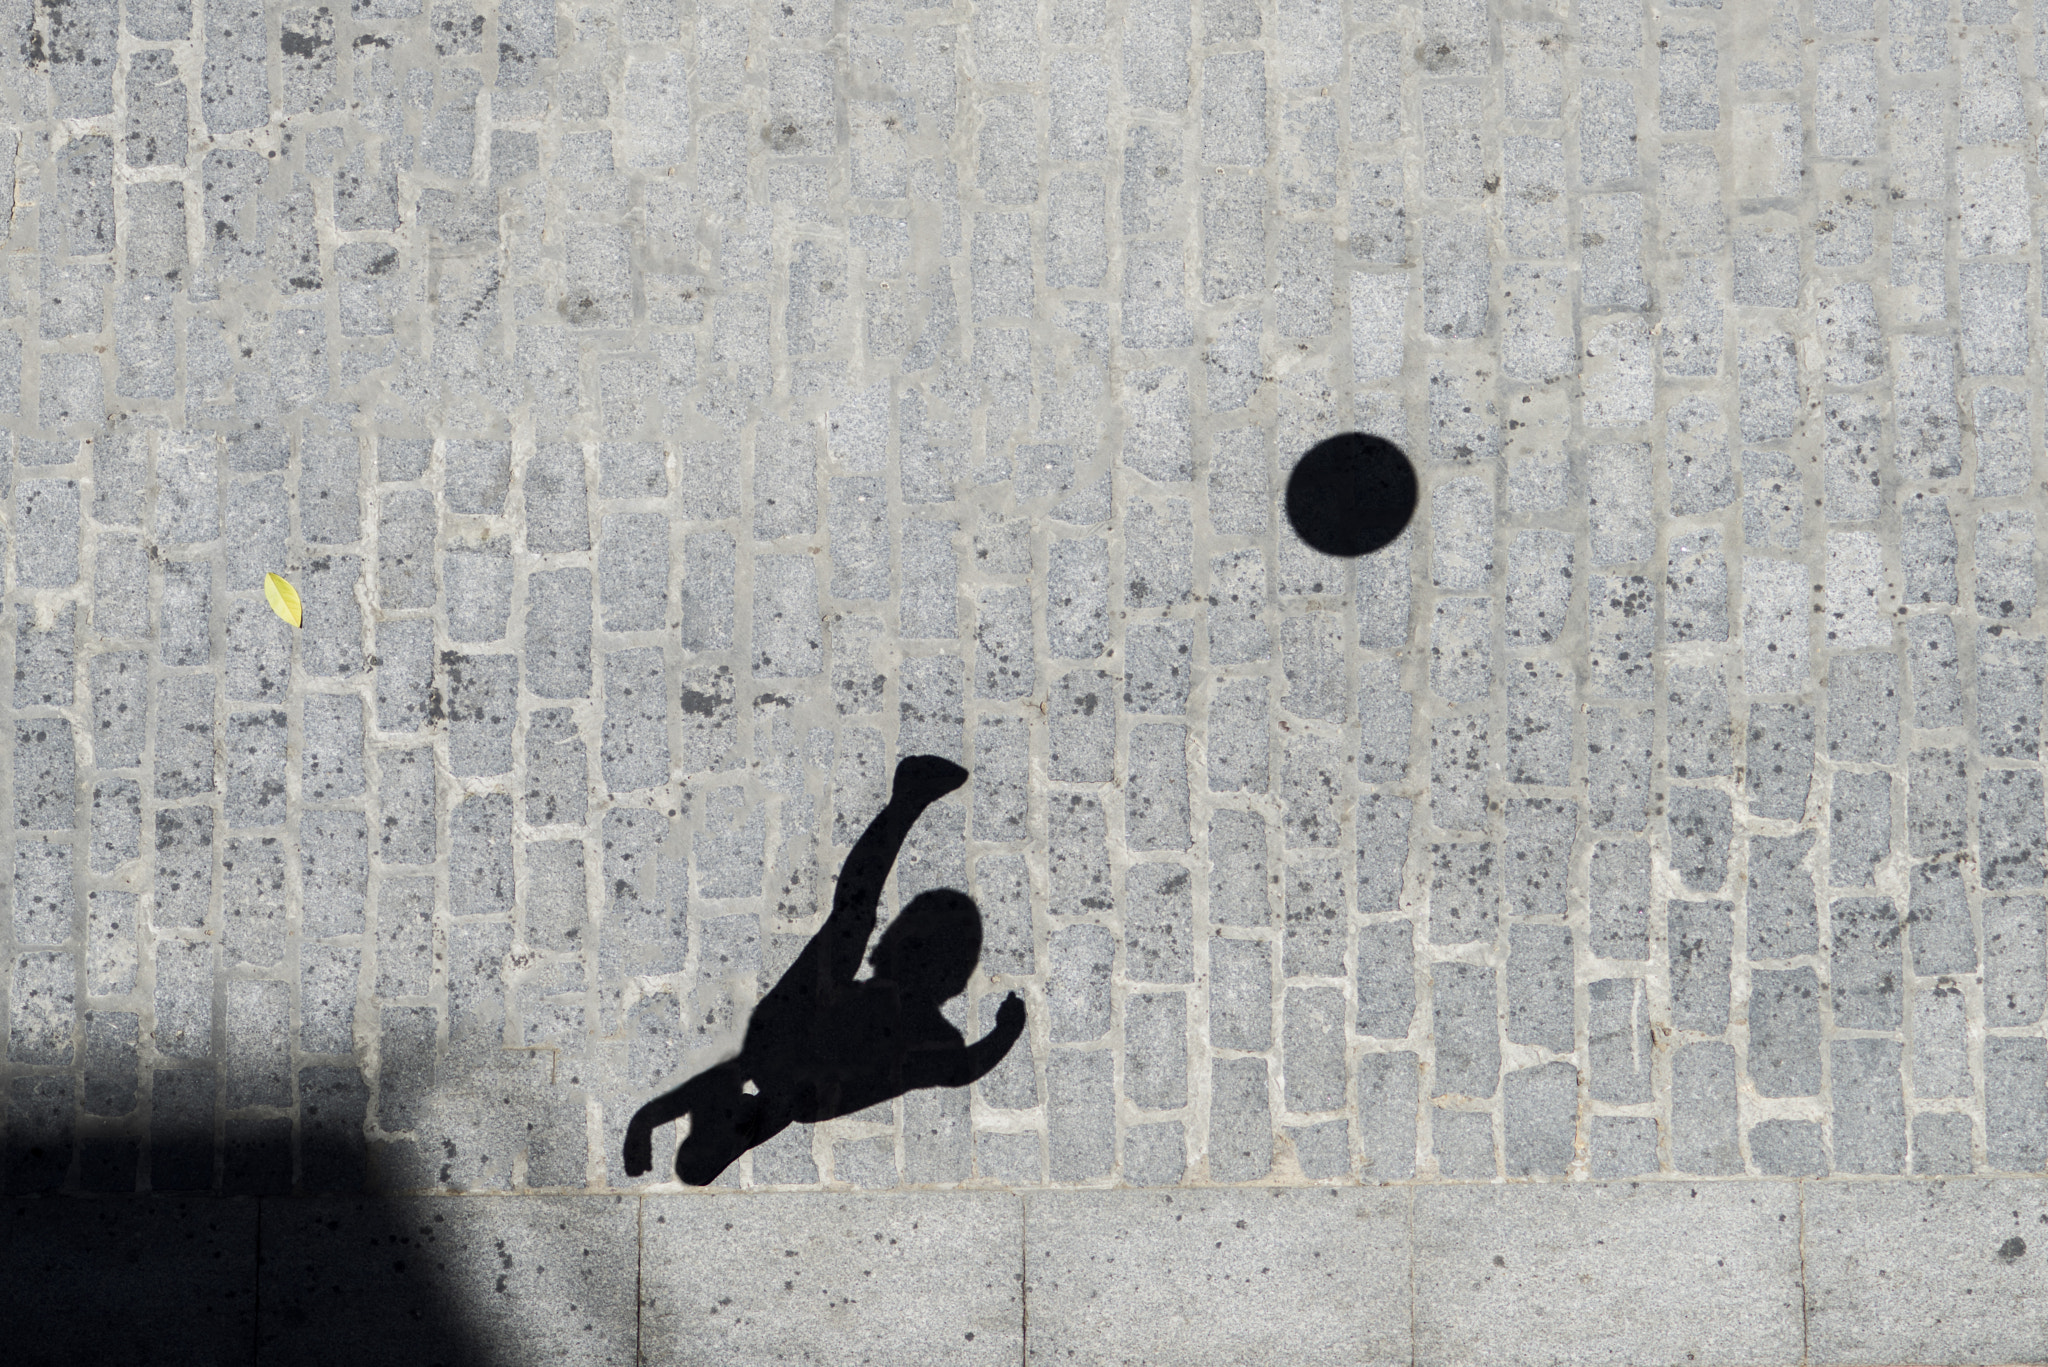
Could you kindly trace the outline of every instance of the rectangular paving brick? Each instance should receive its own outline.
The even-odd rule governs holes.
[[[2024,1357],[2029,1351],[2024,1306],[2038,1295],[2039,1264],[2028,1262],[2024,1250],[2044,1211],[2038,1193],[2026,1182],[1920,1182],[1904,1186],[1814,1184],[1807,1192],[1804,1218],[1806,1322],[1810,1354],[1845,1363],[1964,1360],[1990,1362]],[[1964,1266],[1972,1269],[1973,1293],[1957,1305],[1945,1290]],[[1950,1306],[1943,1315],[1925,1313],[1938,1300]]]
[[[1278,1357],[1297,1362],[1398,1362],[1411,1357],[1405,1219],[1410,1196],[1400,1189],[1080,1194],[1044,1193],[1026,1197],[1025,1246],[1032,1360],[1193,1362],[1205,1360],[1218,1330],[1237,1336],[1254,1333]],[[1253,1330],[1268,1279],[1278,1274],[1300,1290],[1291,1315],[1276,1330]],[[1360,1315],[1360,1306],[1380,1307],[1381,1313]]]
[[[1798,1194],[1785,1184],[1575,1184],[1508,1188],[1422,1188],[1415,1193],[1415,1355],[1421,1363],[1507,1363],[1525,1360],[1524,1338],[1534,1325],[1581,1360],[1645,1362],[1794,1363],[1803,1355]],[[1669,1294],[1680,1307],[1645,1319],[1627,1308]]]
[[[660,1357],[695,1351],[726,1362],[798,1361],[817,1353],[897,1351],[961,1361],[1013,1361],[1023,1349],[1022,1201],[1012,1194],[878,1194],[670,1197],[646,1203],[638,1237],[648,1277],[640,1287],[642,1350]],[[830,1319],[821,1319],[811,1305],[823,1297],[842,1307]],[[810,1287],[813,1296],[790,1299],[791,1282]],[[622,1243],[630,1254],[633,1234],[625,1230]]]

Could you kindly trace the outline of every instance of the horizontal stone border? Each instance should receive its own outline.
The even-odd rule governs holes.
[[[2048,1358],[2048,1180],[1907,1180],[1005,1192],[307,1198],[12,1198],[0,1212],[11,1344],[41,1344],[49,1361],[176,1340],[194,1361],[671,1363],[1458,1364],[1592,1363],[1631,1367],[1764,1367],[1768,1364],[2003,1364]]]

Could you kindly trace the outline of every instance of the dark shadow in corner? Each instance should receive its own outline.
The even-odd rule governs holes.
[[[1419,481],[1413,465],[1399,447],[1381,437],[1351,431],[1321,441],[1300,459],[1289,476],[1284,502],[1287,519],[1303,542],[1325,555],[1350,558],[1370,554],[1397,539],[1412,518],[1419,500]]]
[[[628,1124],[624,1145],[624,1169],[635,1177],[652,1169],[652,1131],[687,1114],[691,1124],[675,1155],[675,1173],[688,1185],[707,1186],[741,1155],[795,1123],[815,1123],[844,1116],[919,1088],[965,1087],[992,1071],[1022,1034],[1026,1009],[1014,992],[1005,997],[991,1033],[970,1046],[941,1013],[941,1003],[964,992],[979,960],[982,932],[979,910],[964,892],[933,890],[915,896],[867,954],[881,891],[913,824],[930,805],[967,782],[967,770],[942,758],[916,755],[899,762],[889,802],[859,838],[841,870],[828,920],[750,1015],[740,1055],[703,1072],[641,1107]],[[855,981],[864,953],[874,966],[871,979]]]
[[[325,1127],[309,1097],[294,1186],[294,1141],[289,1122],[228,1123],[224,1144],[217,1141],[211,1114],[153,1132],[146,1175],[137,1141],[74,1137],[70,1113],[72,1078],[17,1078],[7,1097],[6,1196],[0,1203],[0,1340],[7,1362],[24,1364],[241,1364],[438,1367],[511,1360],[490,1348],[455,1292],[459,1274],[493,1256],[476,1245],[483,1230],[424,1199],[370,1194],[360,1101],[352,1126]]]

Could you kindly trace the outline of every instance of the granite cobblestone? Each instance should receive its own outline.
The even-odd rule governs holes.
[[[659,1081],[715,1057],[805,934],[898,757],[929,750],[967,763],[971,787],[922,828],[897,888],[970,887],[987,926],[963,1025],[1015,988],[1031,1005],[1029,1039],[971,1094],[924,1094],[777,1139],[728,1175],[737,1186],[1286,1183],[2039,1171],[2048,1158],[2041,628],[2033,403],[2038,165],[2029,13],[1898,4],[1739,16],[1581,1],[1551,16],[1366,4],[900,7],[486,7],[466,33],[401,0],[338,13],[88,6],[70,39],[85,61],[0,58],[0,130],[16,192],[0,289],[0,413],[10,693],[5,1128],[17,1189],[616,1188],[618,1126]],[[1275,511],[1284,473],[1314,439],[1355,427],[1401,442],[1422,477],[1416,526],[1355,565],[1309,553]],[[494,1149],[480,1079],[503,1077],[536,1128]],[[299,587],[306,625],[283,630],[259,593],[271,569]]]

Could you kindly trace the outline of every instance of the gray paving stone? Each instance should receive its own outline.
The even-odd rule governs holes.
[[[173,563],[164,566],[162,605],[159,614],[159,661],[166,666],[179,667],[203,666],[209,663],[212,651],[211,615],[213,568],[205,563]]]
[[[1733,835],[1733,820],[1727,796],[1711,789],[1673,788],[1669,796],[1669,821],[1672,867],[1688,888],[1698,892],[1715,892],[1725,879],[1728,863],[1728,847]]]
[[[1829,914],[1832,939],[1831,992],[1836,1024],[1854,1029],[1897,1030],[1902,1021],[1900,952],[1903,926],[1894,903],[1888,898],[1843,898],[1830,903]]]
[[[87,942],[86,984],[89,992],[104,996],[124,995],[133,990],[139,963],[137,940],[137,894],[95,889],[87,894]]]
[[[108,778],[94,785],[91,802],[92,812],[88,863],[95,872],[111,871],[140,852],[141,814],[141,792],[138,784],[130,779]]]
[[[130,769],[141,762],[150,696],[147,656],[123,653],[94,656],[88,667],[88,684],[92,690],[92,755],[102,769]]]
[[[1260,1058],[1212,1058],[1209,1086],[1211,1099],[1210,1124],[1207,1146],[1210,1177],[1223,1182],[1242,1182],[1266,1176],[1272,1165],[1272,1142],[1267,1060]]]
[[[349,555],[319,556],[298,563],[292,581],[301,593],[304,620],[302,658],[309,674],[320,676],[344,676],[358,673],[363,667],[361,608],[354,595],[362,572],[361,558]]]
[[[1284,880],[1282,972],[1288,975],[1342,976],[1348,907],[1344,886],[1344,870],[1340,861],[1329,859],[1291,865]]]
[[[1055,1182],[1080,1183],[1109,1176],[1115,1160],[1115,1100],[1111,1081],[1114,1058],[1108,1051],[1058,1050],[1048,1055],[1046,1104],[1048,1173]],[[1270,1132],[1270,1122],[1261,1117],[1260,1132]]]
[[[1590,1166],[1596,1180],[1630,1177],[1657,1171],[1657,1124],[1654,1118],[1596,1116],[1592,1118]]]
[[[591,576],[588,570],[568,569],[532,575],[527,584],[526,643],[528,688],[540,696],[550,698],[586,697],[591,687]]]
[[[1889,774],[1845,772],[1836,774],[1830,829],[1831,849],[1829,882],[1842,887],[1870,886],[1877,866],[1891,851],[1891,782]]]
[[[541,445],[528,460],[523,473],[526,517],[526,547],[529,552],[544,553],[589,549],[590,543],[587,483],[582,452],[575,447],[556,442]]]
[[[287,949],[286,858],[283,841],[275,836],[231,837],[222,851],[223,946],[229,960],[268,967],[281,962]]]
[[[1586,715],[1589,802],[1594,828],[1605,831],[1641,831],[1647,818],[1652,752],[1653,714],[1614,707],[1588,708]]]
[[[1283,1096],[1286,1109],[1298,1112],[1335,1111],[1345,1105],[1346,1076],[1343,992],[1337,987],[1297,987],[1287,990],[1283,1010],[1282,1055],[1284,1085]]]
[[[1358,1316],[1357,1304],[1403,1301],[1406,1258],[1396,1231],[1409,1198],[1399,1191],[1332,1190],[1276,1192],[1124,1193],[1106,1198],[1047,1192],[1028,1197],[1026,1275],[1032,1309],[1031,1352],[1062,1361],[1197,1361],[1205,1354],[1205,1334],[1219,1316],[1250,1316],[1264,1279],[1255,1268],[1289,1269],[1310,1288],[1272,1349],[1292,1361],[1396,1361],[1410,1354],[1410,1333],[1404,1316]],[[1186,1238],[1189,1222],[1215,1237]],[[1346,1251],[1332,1262],[1330,1249]]]
[[[1434,1095],[1492,1096],[1498,1083],[1499,1063],[1498,1031],[1493,1018],[1494,972],[1474,965],[1447,963],[1431,966],[1433,1010],[1432,1033],[1438,1042]]]
[[[1980,514],[1976,524],[1977,549],[1976,604],[1980,616],[1991,620],[2025,618],[2033,611],[2036,593],[2036,572],[2031,553],[2035,526],[2033,512],[2026,509],[2003,509]],[[1981,638],[1987,646],[1979,670],[1994,667],[2008,672],[2038,667],[2038,642],[2001,640],[1986,633]]]
[[[1666,909],[1671,958],[1671,1016],[1674,1027],[1718,1035],[1728,1027],[1731,1001],[1732,927],[1730,903],[1718,901],[1697,903],[1672,901]]]
[[[1512,798],[1505,805],[1507,836],[1504,848],[1508,909],[1514,917],[1564,915],[1566,908],[1566,891],[1578,820],[1577,806],[1551,798]]]
[[[1488,718],[1481,712],[1437,718],[1431,728],[1429,790],[1432,823],[1447,830],[1476,830],[1486,825],[1489,770]]]
[[[1564,670],[1552,661],[1524,660],[1507,670],[1508,732],[1509,773],[1513,781],[1564,786],[1568,781],[1573,752],[1572,685]]]
[[[1830,1086],[1833,1096],[1833,1154],[1836,1171],[1856,1173],[1897,1173],[1905,1170],[1906,1145],[1904,1104],[1900,1074],[1901,1048],[1896,1042],[1879,1039],[1839,1039],[1830,1043]]]
[[[1804,814],[1810,783],[1815,730],[1811,709],[1798,704],[1754,705],[1750,709],[1745,792],[1752,814],[1779,819],[1797,819]]]
[[[1573,1052],[1572,940],[1570,930],[1564,927],[1523,925],[1512,927],[1506,973],[1508,1000],[1507,1038],[1512,1043],[1531,1044],[1560,1053]]]
[[[1562,1173],[1580,1130],[1572,1001],[1587,987],[1587,1077],[1586,1133],[1593,1176],[1732,1174],[1730,1079],[1830,1109],[1830,1121],[1749,1121],[1759,1174],[1961,1171],[1980,1131],[1994,1172],[2040,1167],[2038,884],[2041,643],[2024,344],[2033,234],[2021,140],[2029,91],[2010,5],[1968,0],[1957,45],[1927,5],[1771,7],[1726,46],[1711,5],[1658,18],[1588,0],[1571,25],[1439,4],[1403,33],[1389,13],[1205,3],[1198,52],[1191,4],[1109,19],[1085,4],[855,14],[847,30],[809,0],[753,30],[735,8],[557,18],[520,0],[487,17],[372,0],[343,82],[332,15],[281,11],[279,63],[234,15],[131,6],[127,61],[22,67],[0,138],[30,171],[43,251],[1,276],[0,358],[16,588],[16,821],[12,1031],[37,1058],[6,1079],[10,1132],[49,1140],[10,1166],[28,1188],[313,1189],[583,1185],[589,1129],[738,1030],[761,973],[790,963],[821,888],[820,803],[842,849],[881,803],[891,752],[974,753],[975,795],[928,813],[902,862],[902,887],[971,886],[984,914],[983,966],[1044,1006],[1048,1034],[982,1083],[993,1131],[954,1093],[919,1094],[846,1136],[790,1129],[731,1184],[1335,1182],[1415,1173],[1421,1082],[1492,1060],[1429,1125],[1429,1182]],[[1358,562],[1328,561],[1279,528],[1280,480],[1301,450],[1346,426],[1385,434],[1424,464],[1425,524]],[[500,1071],[483,1038],[551,1050],[564,1077],[516,1145],[487,1106]],[[113,10],[97,3],[37,29],[51,54],[113,55]],[[1079,1037],[1048,1050],[1079,930],[1100,940]],[[190,147],[274,105],[291,145]],[[1354,1093],[1326,1021],[1347,977],[1361,1052]],[[264,571],[287,573],[307,608],[294,632],[255,593]],[[274,998],[289,987],[303,1063],[282,1091]],[[126,1049],[138,989],[153,999],[151,1079]],[[1897,904],[1883,946],[1850,913],[1856,896]],[[759,139],[741,109],[750,68],[777,126]],[[961,65],[998,88],[963,125]],[[402,1137],[351,1148],[374,1103]],[[1814,830],[1825,806],[1828,915],[1820,915]],[[844,104],[845,174],[817,160]],[[391,1070],[373,1084],[345,1062],[375,1043]],[[1039,687],[1042,651],[1084,673]],[[1413,370],[1414,327],[1443,352]]]
[[[1819,1186],[1807,1206],[1807,1314],[1809,1341],[1832,1360],[1874,1361],[1881,1356],[1933,1360],[1955,1356],[1987,1361],[2019,1351],[2017,1309],[2032,1292],[2037,1272],[2017,1249],[2027,1241],[2022,1227],[2036,1224],[2038,1198],[2017,1181],[1915,1183],[1888,1200],[1892,1189],[1871,1185]],[[1962,1266],[1972,1267],[1976,1294],[1939,1317],[1924,1314],[1942,1296],[1938,1289]]]
[[[1059,928],[1051,937],[1052,975],[1047,991],[1054,1040],[1067,1042],[1096,1040],[1110,1027],[1112,1011],[1108,977],[1115,955],[1114,940],[1103,926],[1076,925]]]
[[[1961,870],[1953,864],[1937,862],[1914,867],[1909,902],[1913,970],[1919,974],[1976,973],[1979,965],[1977,942]]]
[[[1652,643],[1657,611],[1657,594],[1653,584],[1642,576],[1618,576],[1594,575],[1589,583],[1587,611],[1591,645],[1592,692],[1599,697],[1646,698],[1650,695]],[[1674,558],[1681,550],[1674,544]],[[1674,606],[1673,615],[1684,612]]]
[[[377,670],[376,727],[388,732],[417,732],[426,724],[433,681],[433,623],[416,620],[378,623],[375,636],[376,652],[373,662]]]
[[[1945,616],[1908,618],[1908,659],[1915,702],[1914,719],[1917,725],[1932,727],[1958,724],[1962,716],[1962,693],[1956,636],[1952,620]]]
[[[1912,1128],[1913,1168],[1915,1175],[1967,1174],[1971,1170],[1969,1117],[1955,1114],[1924,1113],[1914,1117]]]
[[[434,861],[436,849],[435,820],[436,781],[431,749],[421,748],[385,751],[380,757],[381,780],[377,786],[384,818],[379,837],[379,852],[389,863],[428,864]]]
[[[1504,1161],[1509,1176],[1563,1175],[1574,1157],[1579,1073],[1574,1065],[1561,1061],[1509,1072],[1503,1081]]]
[[[1414,1175],[1416,1156],[1416,1117],[1419,1089],[1418,1056],[1405,1052],[1364,1054],[1360,1059],[1356,1082],[1362,1150],[1362,1177],[1374,1183],[1400,1180]]]
[[[1406,921],[1376,922],[1359,928],[1357,935],[1357,1028],[1360,1034],[1391,1039],[1405,1039],[1410,1033],[1416,1009],[1413,924]],[[1216,978],[1216,949],[1228,941],[1212,942],[1211,968],[1212,985]]]
[[[1350,1177],[1352,1170],[1348,1121],[1336,1120],[1308,1126],[1288,1128],[1287,1133],[1295,1151],[1296,1161],[1304,1177],[1312,1181],[1338,1180]]]
[[[1812,969],[1758,970],[1752,973],[1750,996],[1750,1047],[1747,1067],[1761,1095],[1769,1096],[1813,1095],[1820,1087],[1820,990]]]
[[[1718,669],[1708,668],[1672,668],[1667,675],[1663,697],[1668,706],[1665,715],[1671,770],[1679,778],[1704,778],[1728,774],[1732,761],[1732,735],[1727,691]]]
[[[1444,1178],[1456,1181],[1490,1181],[1498,1175],[1494,1147],[1493,1119],[1490,1113],[1446,1110],[1430,1111],[1431,1141],[1436,1154],[1439,1174]]]
[[[425,608],[433,605],[435,598],[431,553],[436,521],[432,497],[420,490],[399,490],[384,498],[377,522],[379,605],[387,609]]]
[[[1829,675],[1827,748],[1830,758],[1840,761],[1886,764],[1896,761],[1899,732],[1899,671],[1896,657],[1889,654],[1861,654],[1836,658]]]
[[[1648,1012],[1642,980],[1633,978],[1606,978],[1588,984],[1588,1055],[1590,1062],[1590,1094],[1596,1099],[1628,1104],[1649,1099],[1651,1059]]]
[[[1659,122],[1665,132],[1712,130],[1720,125],[1720,113],[1717,89],[1718,61],[1714,32],[1664,29],[1659,38]]]
[[[1580,179],[1588,184],[1634,179],[1639,173],[1636,99],[1633,85],[1617,80],[1593,78],[1582,82],[1579,130]]]
[[[600,746],[600,761],[607,785],[616,792],[653,786],[665,780],[670,771],[666,669],[662,652],[657,649],[609,652],[605,657],[606,720]],[[458,724],[466,720],[496,729],[491,715],[475,716],[475,711],[492,707],[509,722],[511,688],[489,689],[486,682],[488,704],[471,703],[471,718],[456,717]],[[477,763],[455,759],[451,745],[451,758],[456,773],[473,772]],[[509,726],[501,743],[504,766],[509,767]],[[458,728],[455,740],[465,739]]]
[[[1977,473],[1973,492],[1979,497],[1999,497],[2022,492],[2031,473],[2032,460],[2028,437],[2029,421],[2021,397],[2016,391],[1988,384],[1977,391],[1974,404]]]
[[[2048,970],[2042,970],[2040,948],[2048,947],[2048,913],[2039,894],[2017,894],[1986,898],[1983,905],[1983,930],[1985,950],[1984,1011],[1986,1023],[1995,1026],[2020,1026],[2034,1024],[2048,1005]]]
[[[1572,1352],[1606,1360],[1660,1361],[1787,1362],[1799,1360],[1802,1344],[1796,1200],[1791,1187],[1616,1183],[1421,1190],[1416,1193],[1416,1353],[1422,1362],[1518,1362],[1531,1316],[1571,1326]],[[1679,1285],[1687,1288],[1685,1314],[1639,1325],[1620,1308]]]
[[[1971,1088],[1968,1072],[1966,1029],[1966,1006],[1955,980],[1945,977],[1937,980],[1931,990],[1915,994],[1913,1005],[1913,1089],[1916,1097],[1944,1097],[1967,1096]],[[1965,1172],[1967,1166],[1969,1117],[1961,1116],[1964,1126]],[[1916,1117],[1916,1171],[1922,1170],[1917,1153],[1918,1121]]]
[[[215,815],[209,807],[159,808],[155,815],[155,864],[156,924],[168,927],[198,927],[206,922],[211,899]]]
[[[1188,1079],[1185,999],[1182,993],[1151,993],[1127,998],[1123,1028],[1127,1060],[1123,1083],[1124,1094],[1132,1103],[1152,1109],[1176,1109],[1186,1104]],[[1341,1097],[1343,1074],[1339,1068],[1338,1086]]]
[[[1708,1042],[1687,1045],[1675,1053],[1672,1065],[1672,1159],[1677,1172],[1729,1176],[1742,1174],[1743,1164],[1737,1137],[1737,1068],[1734,1050],[1724,1043]]]
[[[2024,1038],[1995,1038],[1985,1041],[1987,1167],[1991,1170],[2037,1172],[2048,1159],[2048,1127],[2044,1125],[2038,1108],[2028,1103],[2037,1090],[2048,1083],[2048,1050],[2040,1040]]]
[[[1826,1174],[1827,1164],[1820,1124],[1800,1121],[1768,1120],[1754,1125],[1749,1134],[1752,1153],[1760,1171],[1767,1175],[1819,1177]]]
[[[2042,782],[2039,772],[2013,769],[1987,769],[1981,775],[1977,794],[1982,865],[1979,877],[1986,888],[2000,890],[2041,886],[2042,879],[2041,852],[2043,839]]]
[[[1191,929],[1193,921],[1191,879],[1186,869],[1174,864],[1148,864],[1131,867],[1125,881],[1125,972],[1136,980],[1154,982],[1192,982],[1194,969]]]
[[[1650,850],[1641,842],[1601,841],[1593,847],[1590,866],[1589,896],[1591,905],[1592,953],[1605,958],[1639,959],[1647,956],[1649,903],[1646,893],[1649,881]]]

